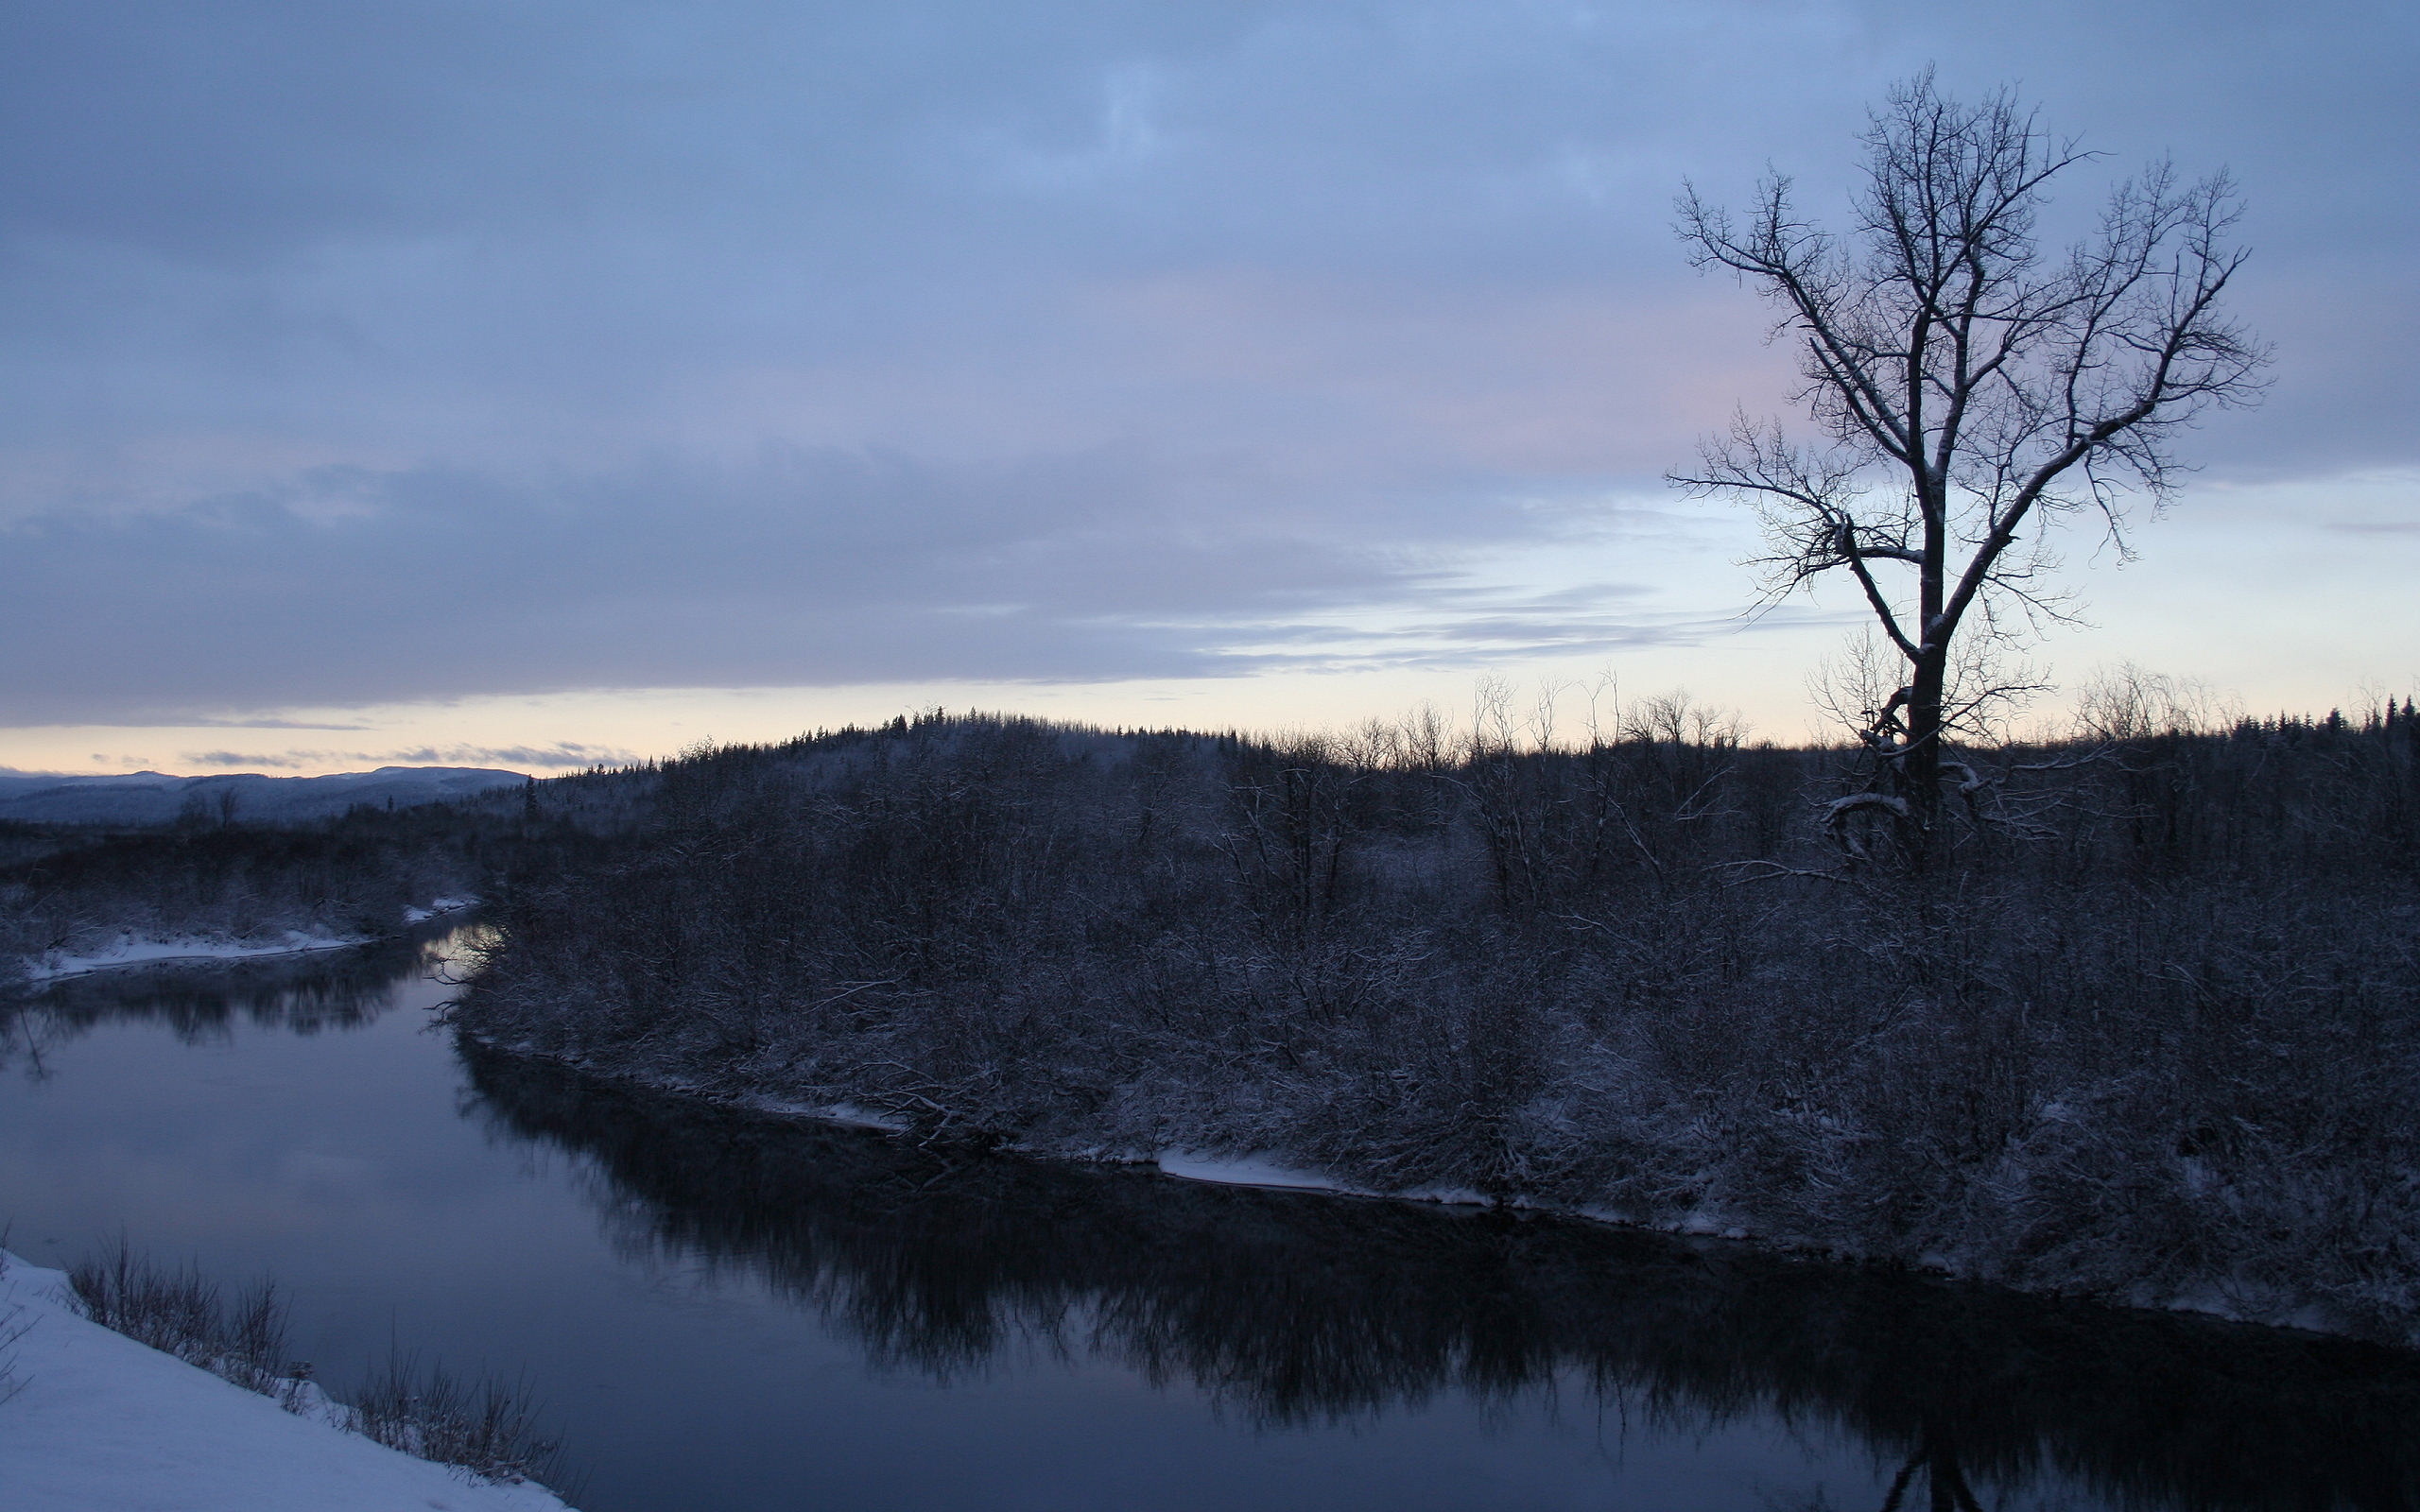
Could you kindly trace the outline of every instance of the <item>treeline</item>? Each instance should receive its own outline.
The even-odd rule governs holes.
[[[274,941],[292,932],[326,936],[391,936],[405,924],[406,911],[443,898],[484,895],[516,873],[557,874],[601,844],[590,816],[562,802],[547,805],[533,790],[500,800],[428,804],[391,810],[360,806],[339,817],[305,823],[266,824],[191,818],[168,826],[132,827],[9,824],[0,835],[0,970],[54,953],[70,956],[106,948],[117,938]]]
[[[2114,718],[2092,739],[1960,752],[1954,828],[1918,867],[1879,863],[1857,834],[1865,782],[1855,752],[1756,747],[1680,700],[1658,700],[1576,749],[1521,740],[1510,719],[1457,733],[1433,719],[1291,740],[1083,730],[1008,718],[925,718],[773,747],[702,751],[655,771],[652,817],[604,854],[511,891],[495,947],[457,1012],[476,1036],[648,1080],[724,1094],[888,1109],[930,1140],[1114,1156],[1185,1147],[1276,1153],[1374,1191],[1457,1189],[2124,1300],[2190,1303],[2410,1340],[2420,1321],[2420,724],[2408,716],[2244,724],[2217,732]]]

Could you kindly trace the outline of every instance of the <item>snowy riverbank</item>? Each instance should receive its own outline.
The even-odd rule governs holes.
[[[538,1485],[492,1485],[394,1451],[330,1424],[323,1399],[310,1392],[315,1411],[299,1413],[87,1320],[74,1302],[63,1272],[35,1267],[0,1250],[0,1340],[16,1337],[0,1350],[1,1394],[0,1448],[0,1485],[13,1512],[562,1512],[565,1504]]]
[[[2377,1340],[2380,1332],[2315,1305],[2288,1306],[2254,1288],[2208,1283],[2087,1289],[2019,1284],[1938,1251],[1910,1262],[1755,1225],[1746,1215],[1709,1206],[1646,1213],[1601,1202],[1560,1201],[1528,1193],[1487,1194],[1443,1181],[1389,1189],[1353,1179],[1308,1158],[1280,1149],[1234,1149],[1192,1143],[1140,1148],[1065,1141],[1011,1139],[988,1146],[1003,1154],[1036,1160],[1149,1167],[1170,1178],[1206,1184],[1300,1192],[1357,1200],[1501,1208],[1688,1239],[1727,1241],[1798,1259],[1857,1266],[1877,1263],[1946,1280],[1978,1281],[2047,1297],[2088,1299],[2116,1309],[2187,1314],[2306,1333]],[[920,1125],[901,1113],[862,1103],[792,1098],[658,1071],[645,1074],[562,1050],[486,1038],[457,1015],[452,1022],[471,1039],[493,1053],[562,1067],[578,1074],[660,1096],[690,1100],[778,1120],[801,1119],[912,1137]],[[2383,1341],[2411,1349],[2408,1337]]]
[[[52,951],[24,959],[26,981],[37,985],[113,970],[227,963],[270,959],[352,948],[373,942],[379,936],[365,934],[329,934],[289,929],[279,934],[241,939],[197,936],[156,937],[125,932],[104,946],[80,952]],[[408,930],[477,907],[478,899],[444,897],[403,911],[403,926]]]
[[[256,960],[351,948],[369,942],[370,936],[315,935],[289,930],[277,937],[248,940],[184,938],[154,938],[122,936],[107,946],[80,954],[54,952],[26,960],[26,979],[39,984],[118,969]]]

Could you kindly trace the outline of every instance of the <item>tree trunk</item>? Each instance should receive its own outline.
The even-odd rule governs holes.
[[[1902,796],[1908,803],[1910,816],[1907,840],[1912,855],[1922,856],[1935,832],[1940,799],[1945,669],[1939,655],[1928,655],[1915,666],[1906,714],[1907,747],[1897,759]]]
[[[1899,760],[1902,794],[1909,805],[1910,817],[1903,839],[1912,859],[1922,862],[1937,831],[1943,730],[1943,709],[1949,638],[1955,627],[1945,618],[1948,506],[1946,484],[1919,455],[1911,459],[1912,483],[1921,506],[1923,522],[1922,559],[1918,566],[1917,643],[1906,715],[1907,748]]]

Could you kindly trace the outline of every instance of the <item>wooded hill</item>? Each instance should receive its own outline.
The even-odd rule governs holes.
[[[1952,1271],[2023,1287],[2311,1321],[2406,1342],[2420,1336],[2420,726],[2409,712],[2199,730],[2121,720],[2087,740],[1961,752],[1951,833],[1910,864],[1865,832],[1865,768],[1856,752],[1749,746],[1673,699],[1574,750],[1417,721],[1333,739],[1103,732],[1007,718],[926,718],[768,747],[700,750],[650,773],[648,807],[623,837],[510,891],[495,946],[457,1012],[475,1036],[662,1085],[892,1111],[929,1140],[1113,1157],[1184,1147],[1270,1152],[1374,1191],[1456,1189]]]

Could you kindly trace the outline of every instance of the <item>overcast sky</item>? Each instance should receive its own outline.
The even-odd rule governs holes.
[[[2231,167],[2249,201],[2238,310],[2279,352],[2269,402],[2186,438],[2203,470],[2124,570],[2081,537],[2066,557],[2096,628],[2059,633],[2035,653],[2066,684],[2121,659],[2197,678],[2260,709],[2410,691],[2419,671],[2420,248],[2420,8],[2399,4],[1810,4],[702,3],[46,3],[8,5],[0,107],[0,765],[49,769],[337,769],[406,758],[546,768],[947,703],[1152,722],[1300,724],[1463,699],[1478,674],[1687,687],[1787,740],[1806,730],[1806,674],[1854,620],[1846,600],[1803,601],[1752,621],[1743,522],[1660,485],[1735,406],[1784,408],[1788,372],[1748,292],[1689,271],[1669,222],[1682,180],[1737,200],[1770,162],[1836,216],[1868,106],[1927,62],[1962,96],[2007,82],[2108,159],[2077,174],[2062,208],[2083,216],[2111,178],[2165,150],[2191,172]]]

